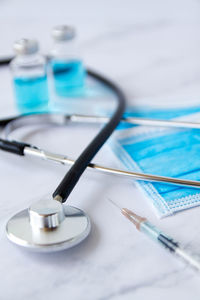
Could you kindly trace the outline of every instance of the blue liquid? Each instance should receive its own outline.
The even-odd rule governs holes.
[[[48,101],[49,99],[48,94],[47,77],[46,75],[41,77],[25,78],[15,78],[14,81],[14,87],[17,105],[18,109],[22,112],[41,111],[46,109],[47,107]]]
[[[82,62],[77,60],[73,61],[57,61],[53,60],[51,64],[52,64],[53,75],[54,79],[54,83],[55,89],[57,94],[62,97],[65,96],[79,96],[83,92],[85,77],[85,73],[86,73]]]

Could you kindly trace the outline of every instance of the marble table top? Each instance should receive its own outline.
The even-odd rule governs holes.
[[[27,207],[41,196],[52,193],[68,168],[41,161],[26,159],[1,152],[0,159],[0,186],[1,190],[0,213],[0,237],[1,241],[0,254],[0,299],[45,299],[118,300],[163,299],[199,299],[200,295],[199,275],[181,262],[135,230],[106,199],[108,197],[125,207],[132,209],[146,217],[159,227],[179,241],[186,249],[200,254],[200,206],[163,219],[157,219],[149,201],[136,187],[133,181],[86,171],[69,199],[68,204],[82,208],[90,215],[92,223],[92,233],[82,244],[67,251],[50,254],[31,253],[13,245],[7,240],[5,233],[5,225],[8,219],[18,211]],[[39,39],[42,51],[46,53],[51,48],[50,30],[55,25],[64,23],[76,25],[79,35],[79,46],[87,65],[102,72],[120,84],[129,98],[129,105],[154,106],[164,107],[169,106],[185,106],[199,103],[200,59],[200,1],[176,0],[162,1],[156,0],[94,1],[90,0],[78,1],[49,1],[1,0],[0,5],[0,34],[1,38],[0,57],[12,54],[12,42],[18,38],[25,37],[35,37]],[[59,153],[65,152],[75,158],[91,138],[97,132],[98,128],[70,126],[66,129],[53,128],[34,132],[25,136],[27,141]],[[15,112],[9,70],[3,67],[0,71],[0,117],[11,115]],[[119,162],[106,144],[95,158],[95,162],[117,167]]]

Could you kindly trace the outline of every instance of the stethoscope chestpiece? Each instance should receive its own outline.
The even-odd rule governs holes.
[[[14,215],[7,223],[6,230],[9,240],[18,245],[39,252],[51,252],[58,251],[70,248],[80,243],[87,237],[90,232],[91,226],[89,217],[81,210],[77,208],[61,204],[59,201],[55,200],[43,199],[35,203],[28,208]]]

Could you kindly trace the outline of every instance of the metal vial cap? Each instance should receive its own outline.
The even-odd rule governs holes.
[[[53,28],[52,33],[52,37],[55,39],[53,40],[60,41],[64,41],[73,39],[75,36],[75,29],[73,27],[65,25],[59,25],[61,26],[57,26]]]
[[[20,55],[24,55],[37,53],[38,49],[39,51],[39,46],[37,41],[36,40],[28,39],[19,39],[21,40],[17,40],[14,44],[14,49],[16,53],[16,54]]]

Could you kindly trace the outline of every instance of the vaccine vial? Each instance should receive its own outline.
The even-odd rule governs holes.
[[[83,63],[79,56],[78,49],[76,46],[75,36],[75,32],[74,28],[69,26],[64,25],[62,26],[57,26],[52,30],[52,34],[54,42],[54,46],[51,53],[51,66],[53,75],[54,83],[55,90],[57,95],[63,97],[79,96],[83,91],[85,80],[85,76],[86,74]]]
[[[18,110],[22,113],[45,111],[47,110],[49,97],[48,95],[47,72],[46,61],[44,57],[38,53],[39,47],[37,41],[29,39],[22,39],[14,42],[14,49],[17,56],[12,60],[10,65],[13,77],[14,90],[15,94],[16,102]]]

